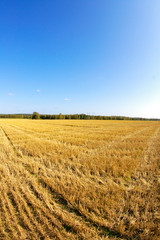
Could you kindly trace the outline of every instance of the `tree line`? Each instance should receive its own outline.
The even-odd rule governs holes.
[[[54,115],[46,114],[40,114],[37,112],[32,113],[34,114],[0,114],[0,118],[10,118],[27,119],[67,119],[90,120],[140,120],[159,121],[160,119],[146,118],[133,117],[117,116],[106,116],[96,115],[78,114],[61,114],[63,113],[57,114],[52,114]]]
[[[31,119],[32,118],[32,114],[0,114],[0,118],[13,118],[26,119]]]

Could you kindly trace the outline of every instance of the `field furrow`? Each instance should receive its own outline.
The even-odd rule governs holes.
[[[111,239],[142,240],[159,239],[159,210],[160,205],[159,201],[160,165],[160,122],[126,121],[99,121],[53,120],[49,121],[15,120],[0,120],[0,127],[0,239],[13,239],[17,240],[32,239],[61,239]]]

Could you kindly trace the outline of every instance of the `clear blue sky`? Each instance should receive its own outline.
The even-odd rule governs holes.
[[[29,0],[25,1],[19,0],[0,0],[0,113],[31,113],[36,110],[40,113],[84,113],[110,115],[118,115],[148,117],[156,117],[160,118],[160,0],[154,0],[42,0]]]

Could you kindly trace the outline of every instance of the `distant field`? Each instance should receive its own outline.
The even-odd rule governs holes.
[[[136,240],[140,239],[155,240],[160,239],[159,214],[159,207],[158,184],[160,184],[159,168],[160,164],[160,122],[132,121],[65,120],[19,120],[5,119],[0,121],[0,239],[13,239],[17,240],[28,239],[62,239],[89,239],[125,239]]]

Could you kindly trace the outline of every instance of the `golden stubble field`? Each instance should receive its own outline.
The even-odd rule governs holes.
[[[135,240],[141,239],[156,240],[160,239],[159,214],[159,200],[158,189],[160,182],[159,170],[160,162],[160,122],[138,121],[113,121],[83,120],[19,120],[5,119],[0,121],[0,239],[11,239],[15,240],[30,239],[72,239],[126,239]]]

